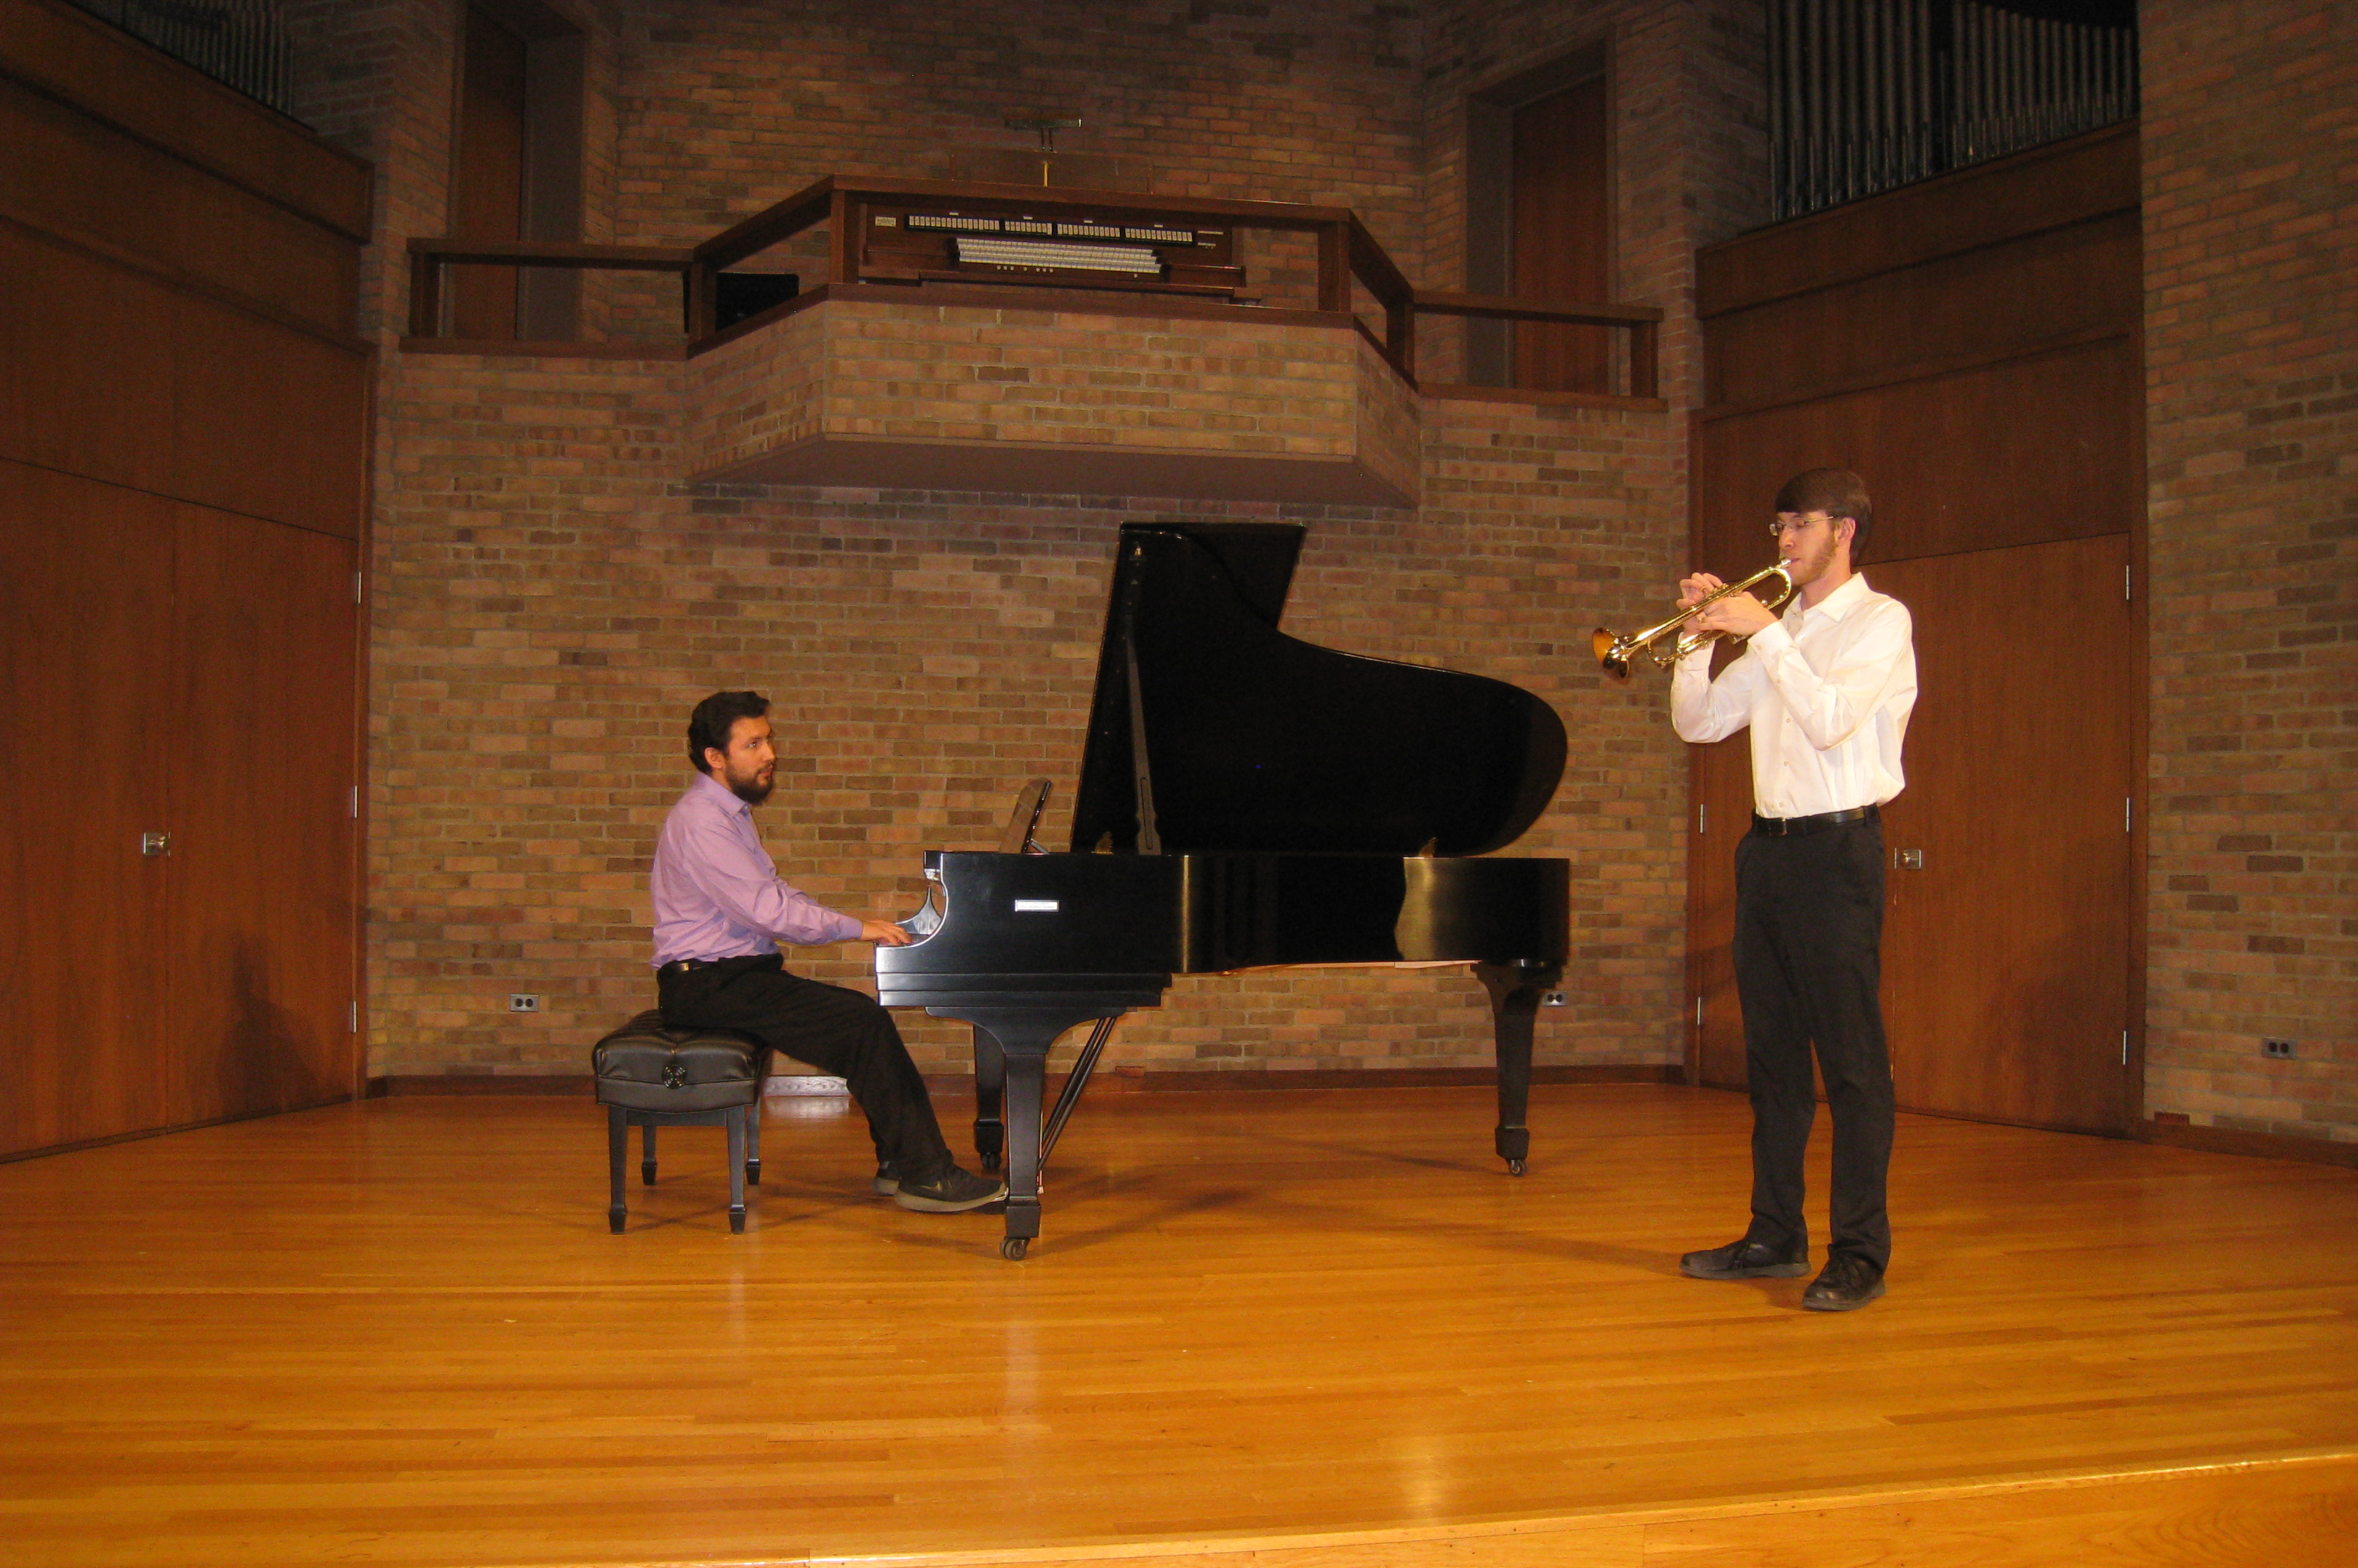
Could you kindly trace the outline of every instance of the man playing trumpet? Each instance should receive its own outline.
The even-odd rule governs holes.
[[[1811,1047],[1824,1081],[1833,1130],[1830,1241],[1826,1265],[1802,1296],[1805,1308],[1854,1310],[1881,1296],[1891,1246],[1885,1189],[1894,1127],[1894,1097],[1878,994],[1885,867],[1879,806],[1902,790],[1901,748],[1918,687],[1909,611],[1872,589],[1855,570],[1873,523],[1864,481],[1846,470],[1817,469],[1794,477],[1778,493],[1773,532],[1795,591],[1779,618],[1749,593],[1732,593],[1695,611],[1692,630],[1747,640],[1744,651],[1713,680],[1708,640],[1678,661],[1671,689],[1673,729],[1687,742],[1712,742],[1749,726],[1756,818],[1736,849],[1736,969],[1754,1117],[1752,1220],[1739,1241],[1683,1256],[1682,1271],[1698,1279],[1794,1278],[1809,1271],[1802,1161],[1815,1110]],[[1724,584],[1705,572],[1681,581],[1682,604],[1697,606]]]

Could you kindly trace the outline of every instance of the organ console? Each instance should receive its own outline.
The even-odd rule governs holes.
[[[973,199],[920,203],[870,200],[857,204],[849,219],[859,227],[859,277],[863,281],[996,283],[1170,294],[1250,303],[1230,227],[1144,210],[1115,209],[1077,212],[1065,206],[1030,211],[1015,201]]]
[[[1490,857],[1534,822],[1552,796],[1566,759],[1565,733],[1554,711],[1531,693],[1495,679],[1343,654],[1290,638],[1277,628],[1303,532],[1291,524],[1152,523],[1122,527],[1067,853],[1041,853],[1032,841],[1046,785],[1035,783],[997,852],[927,851],[928,903],[905,924],[917,941],[874,950],[879,1000],[975,1026],[979,1149],[990,1168],[1004,1149],[1009,1191],[1001,1255],[1020,1260],[1041,1231],[1040,1170],[1120,1015],[1159,1003],[1173,977],[1286,965],[1468,965],[1489,993],[1498,1072],[1497,1152],[1519,1176],[1529,1153],[1526,1115],[1534,1012],[1567,958],[1569,867],[1563,860]],[[1042,1112],[1046,1059],[1057,1037],[1091,1020],[1096,1024],[1053,1110]]]

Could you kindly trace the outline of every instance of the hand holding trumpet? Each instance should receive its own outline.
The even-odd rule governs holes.
[[[1728,586],[1714,574],[1704,572],[1689,576],[1680,580],[1681,608],[1701,607],[1687,622],[1689,633],[1710,633],[1746,638],[1775,622],[1776,615],[1749,591],[1737,591],[1712,600],[1711,596]]]
[[[1775,622],[1774,610],[1790,597],[1795,588],[1790,573],[1793,563],[1788,559],[1732,586],[1710,573],[1698,573],[1681,579],[1679,613],[1646,631],[1618,636],[1600,627],[1592,636],[1592,648],[1605,672],[1617,679],[1628,679],[1629,657],[1645,650],[1657,665],[1667,666],[1721,635],[1748,636]],[[1779,587],[1765,602],[1752,595],[1750,589],[1774,578]],[[1667,649],[1657,644],[1673,638]]]

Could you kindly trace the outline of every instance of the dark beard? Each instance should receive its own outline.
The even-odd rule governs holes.
[[[767,782],[763,782],[757,774],[754,778],[741,782],[731,779],[728,781],[730,789],[737,797],[752,806],[759,806],[764,803],[773,792],[775,782],[774,775]]]
[[[1831,568],[1837,546],[1833,540],[1828,539],[1815,552],[1795,558],[1793,564],[1806,574],[1804,581],[1814,582]]]

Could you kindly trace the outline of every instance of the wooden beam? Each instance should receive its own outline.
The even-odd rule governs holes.
[[[1421,289],[1414,291],[1415,309],[1425,314],[1509,320],[1607,326],[1655,325],[1664,319],[1660,308],[1613,303],[1562,303],[1521,297]]]
[[[695,260],[695,252],[682,248],[585,244],[563,242],[482,241],[438,237],[410,239],[406,249],[413,257],[428,257],[448,265],[505,265],[571,266],[600,270],[683,271]]]

